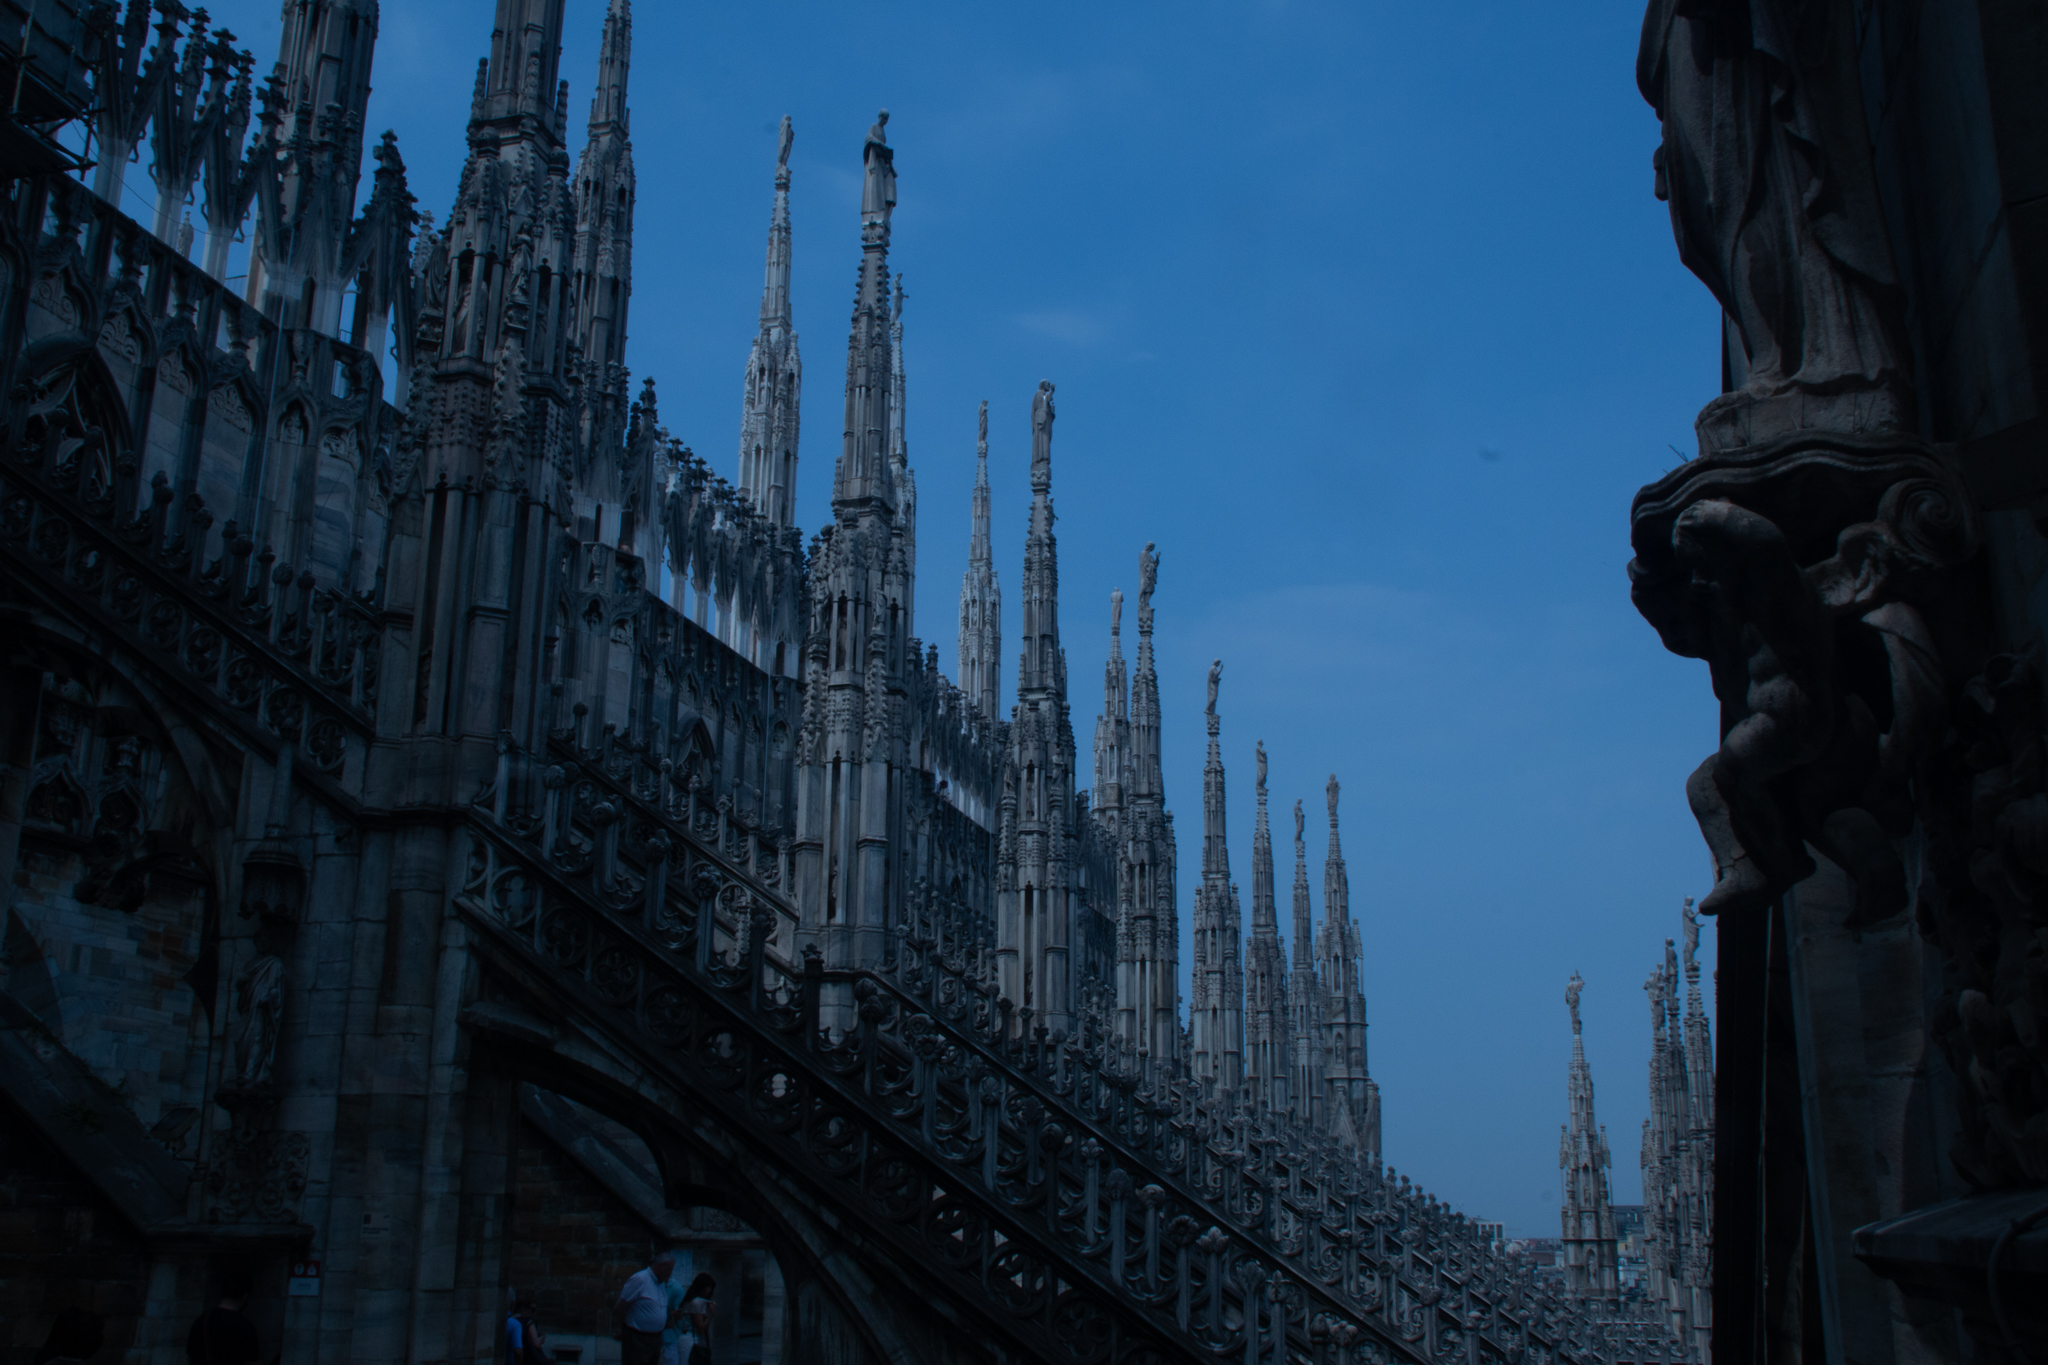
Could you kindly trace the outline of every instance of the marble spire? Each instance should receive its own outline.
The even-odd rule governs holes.
[[[1289,1090],[1290,1105],[1308,1122],[1320,1129],[1326,1114],[1325,1078],[1324,993],[1316,971],[1310,892],[1304,833],[1305,818],[1301,801],[1294,802],[1294,874],[1292,890],[1292,970],[1288,978],[1289,1033],[1292,1073]]]
[[[588,127],[591,134],[616,127],[621,133],[629,131],[629,111],[627,101],[627,86],[630,62],[631,36],[630,0],[610,0],[601,40],[599,67]]]
[[[1576,1298],[1618,1302],[1619,1292],[1616,1233],[1613,1219],[1610,1169],[1611,1159],[1606,1137],[1595,1116],[1593,1086],[1583,1047],[1580,997],[1585,983],[1575,971],[1567,986],[1565,997],[1571,1018],[1572,1048],[1568,1077],[1568,1123],[1562,1127],[1559,1157],[1564,1186],[1561,1219],[1565,1270],[1569,1289]]]
[[[1051,497],[1051,437],[1054,418],[1053,387],[1050,381],[1041,381],[1032,406],[1033,452],[1031,466],[1032,496],[1021,585],[1023,640],[1019,658],[1018,702],[1037,701],[1051,698],[1056,690],[1064,697],[1063,667],[1057,618],[1058,598],[1057,550]]]
[[[1231,881],[1228,861],[1224,774],[1220,751],[1220,719],[1216,708],[1223,664],[1217,659],[1209,669],[1206,720],[1208,743],[1203,782],[1202,884],[1196,891],[1193,978],[1190,1024],[1194,1076],[1224,1098],[1234,1097],[1243,1084],[1244,1000],[1241,960],[1241,919],[1236,887]]]
[[[862,254],[849,340],[843,447],[835,469],[832,504],[842,520],[876,504],[895,512],[896,498],[888,443],[893,428],[890,410],[895,392],[888,246],[898,187],[892,149],[886,140],[887,111],[883,109],[870,129],[863,149]]]
[[[1116,588],[1111,595],[1109,656],[1105,659],[1103,709],[1097,719],[1094,744],[1094,775],[1091,810],[1104,839],[1114,848],[1121,840],[1123,832],[1124,796],[1129,758],[1130,728],[1127,669],[1121,650],[1122,590]]]
[[[1269,820],[1266,753],[1261,742],[1256,747],[1256,795],[1250,932],[1245,954],[1245,1082],[1256,1104],[1280,1111],[1289,1107],[1290,1058],[1287,962],[1279,937],[1274,890],[1273,860]]]
[[[799,438],[802,367],[793,320],[790,286],[792,254],[789,157],[793,142],[793,125],[788,115],[781,120],[759,326],[745,373],[738,487],[773,528],[793,525]]]
[[[1701,1365],[1711,1357],[1711,1245],[1714,1152],[1713,1059],[1696,955],[1700,927],[1691,898],[1683,903],[1685,996],[1681,1015],[1679,954],[1667,938],[1663,961],[1645,984],[1652,1013],[1652,1050],[1649,1079],[1650,1117],[1644,1121],[1641,1161],[1644,1215],[1643,1243],[1649,1301],[1658,1306],[1686,1344],[1686,1360]]]
[[[891,387],[888,435],[888,466],[897,497],[897,532],[904,561],[905,596],[903,606],[906,633],[915,635],[916,491],[915,476],[908,460],[905,426],[906,404],[906,376],[903,351],[903,312],[906,295],[901,271],[895,277],[894,308],[890,326]]]
[[[622,442],[631,418],[624,358],[631,290],[631,251],[637,190],[626,106],[631,27],[629,0],[611,0],[600,49],[599,86],[591,102],[586,144],[579,159],[573,183],[576,228],[571,260],[573,322],[569,339],[582,362],[582,485],[597,525],[605,524],[604,507],[616,508],[615,525],[648,535],[655,519],[645,515],[653,468],[624,468],[607,454]],[[641,441],[642,455],[651,453],[653,441]]]
[[[362,129],[368,103],[378,12],[375,0],[339,0],[327,14],[301,6],[287,8],[276,67],[263,98],[264,151],[252,159],[256,218],[251,239],[246,295],[250,303],[285,324],[340,336],[344,295],[356,271],[351,249],[363,239],[354,210],[363,153]],[[160,41],[151,59],[160,118],[177,91],[176,23],[168,18],[159,25]],[[120,168],[112,167],[112,194],[120,193]],[[160,236],[169,232],[170,222],[160,219]]]
[[[1023,1026],[1072,1032],[1076,1024],[1074,967],[1070,939],[1076,901],[1073,856],[1079,842],[1082,800],[1075,791],[1076,758],[1057,615],[1058,576],[1051,489],[1051,447],[1055,413],[1052,383],[1041,381],[1032,404],[1032,498],[1020,590],[1023,634],[1004,779],[998,848],[998,972],[1006,997],[1032,1012]]]
[[[1178,988],[1177,854],[1172,815],[1165,807],[1160,751],[1161,714],[1153,651],[1153,606],[1159,561],[1154,544],[1148,542],[1139,555],[1138,650],[1129,693],[1129,723],[1121,798],[1123,836],[1118,851],[1118,1031],[1156,1069],[1180,1058],[1182,1040]]]
[[[959,654],[959,686],[967,698],[991,721],[999,718],[999,675],[1001,647],[1001,596],[992,554],[991,535],[991,502],[988,472],[987,401],[980,402],[976,453],[977,469],[973,493],[969,566],[963,578],[960,603]]]
[[[1370,1154],[1380,1152],[1379,1093],[1368,1069],[1366,1004],[1363,993],[1360,936],[1349,909],[1348,874],[1341,845],[1339,822],[1340,784],[1332,773],[1325,788],[1330,833],[1325,866],[1325,916],[1317,941],[1318,972],[1324,1005],[1325,1081],[1331,1130],[1342,1141]]]
[[[798,900],[830,966],[882,963],[911,888],[889,852],[898,827],[890,796],[916,780],[909,738],[908,680],[926,665],[913,652],[908,622],[909,570],[889,451],[893,381],[892,316],[887,251],[897,188],[894,154],[883,133],[889,117],[884,110],[869,130],[862,150],[861,259],[850,331],[844,402],[844,443],[834,471],[831,520],[813,544],[809,562],[810,621],[804,659],[803,719],[798,749],[798,819],[791,860]]]

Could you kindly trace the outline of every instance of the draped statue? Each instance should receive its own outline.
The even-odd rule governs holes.
[[[1034,396],[1031,412],[1033,439],[1031,481],[1035,492],[1048,489],[1050,485],[1050,444],[1055,411],[1053,399],[1054,387],[1050,381],[1041,381]]]
[[[1900,333],[1901,297],[1877,194],[1854,46],[1850,0],[1649,0],[1638,58],[1638,87],[1660,117],[1664,137],[1655,159],[1657,197],[1668,200],[1680,257],[1719,300],[1732,326],[1730,368],[1738,388],[1709,404],[1700,419],[1702,451],[1759,443],[1802,427],[1849,433],[1911,426],[1911,394]]]
[[[893,151],[886,142],[885,129],[889,116],[885,108],[869,130],[863,154],[865,177],[863,190],[862,213],[864,221],[886,220],[896,204],[896,176],[893,166]]]

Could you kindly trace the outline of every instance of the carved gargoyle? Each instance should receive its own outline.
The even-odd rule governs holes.
[[[1937,646],[1916,605],[1937,588],[1941,572],[1972,554],[1977,534],[1966,497],[1933,457],[1896,450],[1865,462],[1858,452],[1808,448],[1738,461],[1697,461],[1639,495],[1631,578],[1634,603],[1674,653],[1707,660],[1721,711],[1722,744],[1688,779],[1688,799],[1716,862],[1716,885],[1699,907],[1706,915],[1761,909],[1814,870],[1808,844],[1842,867],[1856,883],[1857,904],[1847,927],[1864,928],[1892,919],[1909,904],[1904,867],[1894,844],[1913,824],[1912,786],[1942,737],[1946,708]],[[1826,486],[1842,505],[1830,556],[1794,544],[1771,514],[1793,506],[1815,486]]]

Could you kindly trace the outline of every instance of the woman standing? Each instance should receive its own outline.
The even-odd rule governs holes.
[[[682,1340],[683,1365],[711,1365],[711,1319],[715,1309],[715,1278],[708,1273],[700,1273],[692,1280],[680,1309],[687,1328]]]

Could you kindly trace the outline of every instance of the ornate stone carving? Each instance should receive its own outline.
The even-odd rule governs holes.
[[[218,1134],[212,1154],[200,1164],[199,1173],[207,1193],[207,1216],[211,1221],[282,1223],[294,1218],[307,1182],[311,1142],[302,1132],[240,1131]]]
[[[1737,389],[1708,404],[1698,418],[1702,451],[1761,444],[1801,429],[1861,432],[1911,426],[1912,403],[1898,327],[1900,296],[1877,194],[1854,46],[1834,6],[1807,0],[1744,0],[1707,4],[1651,0],[1636,68],[1639,87],[1662,121],[1663,139],[1655,160],[1657,196],[1668,200],[1681,260],[1714,292],[1741,344]]]
[[[1759,909],[1812,871],[1808,843],[1842,866],[1857,881],[1857,926],[1881,922],[1904,908],[1908,893],[1895,841],[1912,825],[1910,782],[1940,740],[1944,704],[1938,646],[1915,604],[1933,600],[1944,572],[1973,554],[1978,532],[1966,493],[1942,461],[1915,443],[1897,437],[1882,441],[1801,438],[1765,451],[1703,456],[1638,494],[1633,527],[1632,598],[1672,652],[1707,660],[1722,710],[1722,743],[1688,781],[1688,798],[1716,861],[1716,886],[1699,907],[1706,914]]]

